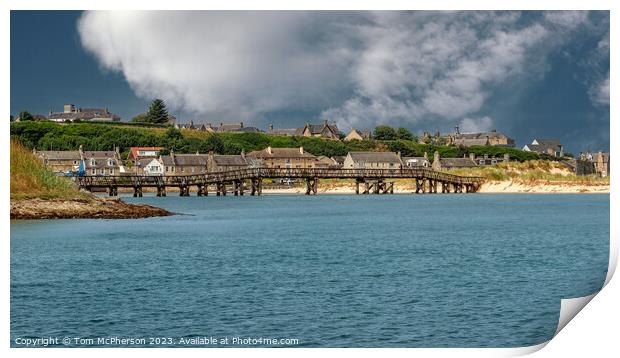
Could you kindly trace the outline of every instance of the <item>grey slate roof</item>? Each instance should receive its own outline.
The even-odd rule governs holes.
[[[79,151],[37,151],[37,154],[43,158],[49,160],[79,160],[81,159]]]
[[[315,156],[305,151],[304,150],[303,155],[298,148],[271,148],[272,153],[268,153],[268,148],[258,151],[254,151],[247,154],[247,156],[255,157],[260,158],[314,158]]]
[[[441,158],[440,161],[442,167],[449,168],[454,167],[452,168],[467,167],[475,167],[477,166],[476,162],[472,160],[469,158]]]
[[[162,161],[165,166],[207,166],[208,154],[175,154],[173,155],[162,155],[161,158]]]
[[[363,161],[363,162],[382,163],[401,163],[401,160],[397,153],[389,152],[349,152],[349,156],[350,155],[354,162],[358,162]]]
[[[214,162],[218,165],[223,166],[245,166],[248,164],[244,157],[241,155],[224,155],[214,154],[213,157]]]

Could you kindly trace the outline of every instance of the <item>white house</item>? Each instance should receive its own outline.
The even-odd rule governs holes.
[[[139,167],[139,171],[146,175],[154,176],[163,175],[164,171],[163,164],[156,158],[146,158],[138,160],[137,164]]]

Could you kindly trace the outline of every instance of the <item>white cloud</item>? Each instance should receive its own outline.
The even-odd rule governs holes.
[[[470,133],[483,132],[491,130],[493,126],[493,121],[490,117],[486,116],[481,118],[465,118],[459,122],[459,131],[462,133]]]
[[[147,99],[162,97],[173,107],[226,119],[242,119],[250,123],[261,114],[282,110],[310,110],[337,121],[342,128],[396,122],[407,125],[426,118],[440,118],[454,122],[463,117],[476,114],[486,102],[495,88],[532,72],[533,64],[542,64],[553,43],[562,40],[555,32],[574,28],[587,19],[587,13],[553,12],[526,22],[518,12],[243,12],[190,11],[159,12],[155,11],[119,12],[94,11],[84,13],[79,22],[78,27],[83,46],[94,55],[104,67],[121,72],[137,95]]]
[[[331,15],[312,16],[304,12],[226,12],[180,11],[166,12],[152,11],[120,12],[95,11],[84,13],[77,25],[83,46],[95,55],[104,67],[122,72],[132,88],[139,96],[149,99],[161,97],[174,107],[201,113],[214,112],[225,116],[249,118],[259,113],[289,107],[303,107],[309,103],[327,106],[330,102],[330,97],[340,90],[340,83],[346,80],[348,64],[351,57],[350,49],[338,42],[345,41],[332,27],[317,28],[318,24],[327,23]],[[315,46],[307,46],[307,42],[316,42]]]
[[[590,95],[592,100],[597,104],[609,106],[610,102],[610,79],[608,71],[606,78],[601,79],[594,87],[590,89]]]

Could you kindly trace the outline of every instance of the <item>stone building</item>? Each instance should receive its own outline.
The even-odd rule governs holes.
[[[345,141],[358,140],[366,140],[370,139],[370,133],[368,129],[365,129],[361,131],[356,129],[357,128],[352,128],[351,130],[344,139]]]
[[[435,151],[433,160],[432,165],[433,170],[439,171],[443,169],[456,169],[478,167],[474,159],[470,157],[456,158],[440,158],[440,155],[438,151]]]
[[[321,124],[311,124],[307,123],[301,130],[301,135],[308,137],[319,137],[321,138],[339,140],[340,138],[340,133],[335,122],[330,123],[326,120]]]
[[[248,157],[256,158],[261,160],[264,167],[269,168],[314,168],[316,163],[316,157],[310,153],[306,152],[303,147],[295,148],[276,148],[268,147],[259,151],[254,151],[247,154]]]
[[[108,111],[108,108],[77,108],[72,104],[65,104],[62,112],[56,112],[50,111],[48,117],[49,120],[57,122],[71,122],[77,120],[89,121],[112,122],[120,121],[120,117]]]
[[[212,152],[208,154],[208,159],[207,166],[208,172],[221,172],[225,171],[246,169],[250,167],[246,159],[245,151],[238,155],[231,155],[213,154]]]
[[[532,143],[524,146],[523,149],[525,151],[536,152],[540,154],[544,154],[555,157],[563,157],[564,153],[563,150],[563,146],[559,140],[555,139],[537,139],[535,138]]]
[[[194,154],[176,154],[172,150],[169,155],[161,155],[159,158],[159,162],[161,162],[163,167],[163,174],[167,176],[180,175],[204,174],[207,170],[208,154],[202,154],[198,153]]]
[[[343,168],[346,169],[402,169],[403,164],[400,153],[386,152],[349,152],[346,158],[345,157]]]

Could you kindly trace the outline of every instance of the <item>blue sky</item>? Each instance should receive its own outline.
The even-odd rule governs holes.
[[[84,107],[106,107],[126,120],[144,111],[152,98],[162,97],[181,121],[221,123],[241,121],[264,129],[268,123],[287,128],[327,119],[336,121],[341,129],[374,127],[379,124],[407,127],[417,134],[424,130],[449,132],[458,124],[462,131],[497,129],[514,138],[520,146],[536,137],[559,138],[570,151],[609,149],[609,12],[182,12],[115,12],[11,11],[11,114],[24,110],[45,115],[50,109],[60,110],[65,102]]]

